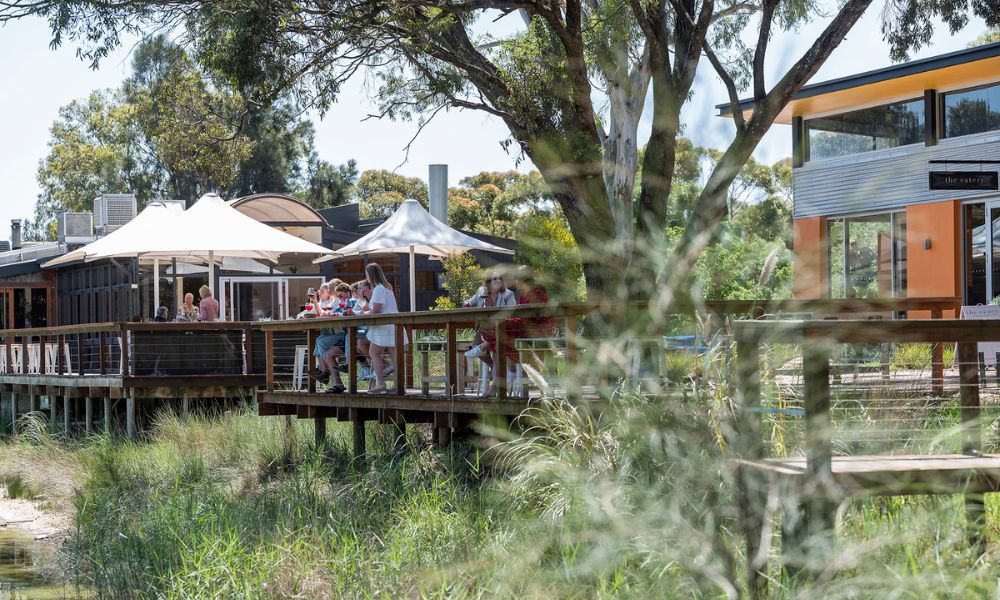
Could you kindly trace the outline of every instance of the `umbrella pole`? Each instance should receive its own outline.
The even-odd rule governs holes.
[[[415,250],[413,245],[409,245],[409,266],[410,300],[410,312],[416,312],[416,279],[415,275],[416,271],[415,266]]]
[[[154,316],[155,316],[159,306],[160,292],[159,267],[159,258],[154,258],[153,262],[154,278],[154,295],[152,308]]]
[[[215,282],[215,274],[214,255],[214,251],[209,250],[208,255],[208,287],[212,290],[213,298],[216,292],[214,284]]]

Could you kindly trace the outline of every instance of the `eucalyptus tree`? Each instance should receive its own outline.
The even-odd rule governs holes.
[[[581,249],[588,289],[608,291],[630,270],[641,278],[659,277],[668,303],[673,285],[683,280],[725,214],[729,188],[782,108],[824,63],[875,0],[652,0],[220,0],[120,0],[10,0],[0,4],[0,21],[36,14],[49,19],[55,45],[70,40],[79,44],[81,56],[96,63],[121,42],[123,34],[186,30],[201,63],[241,91],[247,106],[264,105],[291,92],[302,104],[328,110],[346,80],[362,71],[370,75],[382,117],[427,119],[448,108],[480,110],[500,118],[511,132],[508,141],[535,163],[561,208]],[[651,247],[664,230],[675,173],[675,151],[682,128],[681,109],[690,98],[695,77],[705,61],[725,84],[736,133],[708,174],[671,260],[635,261],[635,250]],[[971,14],[982,16],[992,27],[1000,16],[997,3],[974,0],[882,0],[883,30],[897,59],[930,40],[932,17],[939,17],[953,30],[963,27]],[[773,83],[764,79],[771,38],[814,19],[823,19],[825,28]],[[524,24],[502,34],[490,32],[498,16],[519,14]],[[641,118],[651,123],[646,149],[639,165],[638,127]],[[737,100],[744,89],[752,96],[753,110],[742,111]]]

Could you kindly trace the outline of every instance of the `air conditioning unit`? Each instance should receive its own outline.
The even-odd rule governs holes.
[[[93,215],[90,213],[76,212],[66,212],[58,214],[57,225],[57,238],[60,243],[71,244],[84,244],[92,242],[95,238],[93,230]]]
[[[94,224],[99,235],[106,235],[127,223],[136,216],[137,210],[135,194],[104,194],[94,199]]]

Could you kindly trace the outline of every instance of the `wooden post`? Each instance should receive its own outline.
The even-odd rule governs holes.
[[[185,422],[189,419],[190,411],[190,398],[186,393],[182,398],[182,404],[181,408],[182,418]]]
[[[446,323],[446,342],[445,346],[446,364],[446,394],[449,400],[454,399],[455,395],[464,390],[459,390],[459,364],[456,335],[456,329],[453,323]]]
[[[738,413],[733,427],[736,437],[732,444],[737,452],[747,459],[759,459],[762,454],[762,442],[760,428],[760,349],[758,340],[741,338],[737,340],[736,357],[737,399]],[[752,598],[766,597],[768,549],[764,547],[764,527],[767,516],[767,502],[764,480],[752,469],[742,468],[738,472],[743,529],[746,540],[746,551],[748,586]]]
[[[137,428],[136,419],[136,406],[134,394],[129,394],[126,398],[126,433],[129,439],[136,439]]]
[[[244,328],[244,348],[245,372],[248,376],[254,374],[253,336],[253,328],[249,326]]]
[[[357,338],[357,327],[352,326],[347,328],[346,350],[345,354],[348,365],[348,382],[347,387],[350,394],[358,394],[356,350]]]
[[[806,415],[806,475],[801,492],[801,534],[810,536],[809,545],[816,548],[818,537],[828,549],[835,542],[836,492],[832,476],[832,422],[830,412],[830,350],[822,339],[811,339],[807,331],[803,346],[804,404]],[[785,556],[801,555],[802,548],[799,544],[806,539],[796,533],[787,545],[790,553]]]
[[[11,430],[13,436],[18,434],[18,395],[13,392],[9,394],[11,410]]]
[[[980,407],[978,361],[978,353],[977,344],[972,342],[959,342],[957,350],[957,359],[959,363],[960,387],[960,416],[962,431],[962,453],[968,455],[976,455],[980,453],[982,445],[980,422]]]
[[[265,333],[266,377],[266,389],[269,393],[274,390],[274,335],[273,331],[268,329]]]
[[[494,357],[494,390],[496,399],[502,399],[506,397],[508,385],[507,378],[507,359],[504,349],[506,342],[506,320],[497,320],[494,326],[495,330],[496,350]]]
[[[576,315],[571,312],[565,319],[566,366],[563,376],[564,388],[568,397],[576,394],[578,387],[576,384],[575,369],[578,349],[577,345]]]
[[[414,384],[413,362],[414,342],[414,331],[413,326],[406,326],[405,330],[408,334],[408,338],[409,344],[405,345],[404,360],[404,368],[405,378],[404,389],[412,388]],[[414,310],[412,306],[410,310]]]
[[[430,373],[429,368],[429,355],[430,351],[428,346],[429,342],[424,341],[425,346],[417,350],[420,353],[421,395],[428,396],[430,392],[430,388],[428,378]]]
[[[72,418],[72,401],[69,395],[67,394],[63,396],[63,412],[64,430],[68,435],[70,431]]]
[[[104,331],[98,333],[98,353],[99,369],[101,376],[106,375],[107,371],[106,366],[106,335]]]
[[[129,358],[130,352],[130,342],[129,338],[130,332],[127,324],[123,324],[120,334],[121,344],[121,367],[120,374],[123,376],[130,376],[130,362]]]
[[[943,363],[943,344],[939,342],[932,344],[932,394],[940,397],[943,393],[944,370]],[[942,311],[939,307],[931,310],[931,319],[942,319]]]
[[[393,363],[395,367],[395,393],[402,396],[406,393],[406,381],[404,365],[405,358],[404,337],[405,328],[401,325],[397,324],[395,327],[395,345],[393,353]]]
[[[103,396],[103,409],[104,431],[107,435],[111,433],[111,415],[112,409],[111,398],[108,396]]]
[[[307,388],[308,393],[316,393],[317,389],[316,383],[317,377],[316,361],[313,352],[316,342],[316,329],[311,328],[307,330],[307,350],[305,359],[307,366],[306,372],[308,377]]]
[[[294,423],[291,415],[286,415],[285,420],[282,438],[283,448],[282,465],[290,465],[294,449]]]
[[[315,443],[317,447],[325,449],[327,438],[327,418],[324,416],[314,416],[315,434]]]
[[[39,373],[43,375],[47,373],[47,341],[46,343],[47,336],[41,335],[43,336],[39,336],[39,362],[38,367]]]
[[[85,430],[86,434],[90,435],[92,431],[93,415],[93,401],[92,397],[88,396],[84,398],[85,410]]]
[[[40,400],[39,396],[33,394],[29,394],[29,408],[30,412],[40,412]]]
[[[363,470],[365,466],[366,456],[366,434],[365,421],[359,418],[357,414],[357,409],[349,409],[352,414],[353,436],[353,449],[354,467],[358,470]]]
[[[76,358],[77,372],[78,376],[83,377],[85,373],[83,353],[83,337],[81,333],[76,334]]]
[[[438,447],[443,448],[447,447],[451,441],[451,431],[449,427],[436,427],[437,435],[437,443]]]

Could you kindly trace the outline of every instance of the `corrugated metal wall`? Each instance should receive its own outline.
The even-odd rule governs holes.
[[[935,146],[914,145],[810,163],[794,170],[794,218],[876,212],[900,209],[908,205],[950,200],[1000,196],[998,192],[929,191],[927,172],[931,170],[946,170],[944,165],[929,165],[928,161],[937,159],[1000,160],[1000,131],[942,140]],[[947,165],[947,171],[979,170],[979,165]],[[983,170],[996,170],[999,165],[984,166]]]

